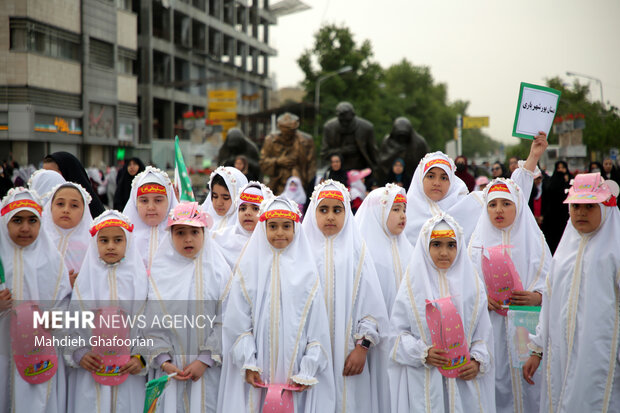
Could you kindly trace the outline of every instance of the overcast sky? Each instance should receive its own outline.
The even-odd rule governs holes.
[[[306,11],[283,17],[270,30],[270,44],[278,50],[278,55],[270,60],[270,72],[275,74],[278,87],[293,86],[302,81],[303,75],[296,62],[302,51],[313,46],[313,36],[323,24],[334,23],[347,26],[353,33],[358,44],[365,39],[371,40],[376,61],[385,68],[405,58],[417,65],[429,66],[436,81],[447,84],[450,101],[461,99],[470,101],[470,116],[490,116],[490,127],[485,129],[492,137],[508,144],[516,143],[517,139],[511,137],[520,81],[544,85],[546,78],[560,76],[571,84],[575,78],[566,76],[566,70],[581,73],[602,79],[604,100],[620,108],[620,0],[520,0],[516,1],[476,0],[463,1],[455,0],[426,1],[410,0],[303,0],[313,8]],[[600,100],[599,83],[591,82],[591,99]]]

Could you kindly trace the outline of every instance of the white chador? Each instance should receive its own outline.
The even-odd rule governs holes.
[[[149,357],[150,379],[160,377],[165,374],[160,367],[163,362],[168,361],[182,370],[193,361],[199,360],[209,366],[199,380],[180,381],[171,379],[160,401],[158,412],[169,413],[183,412],[188,413],[216,412],[216,408],[221,370],[221,316],[218,302],[230,270],[224,258],[213,244],[207,228],[203,226],[204,230],[204,247],[194,258],[183,257],[173,246],[170,228],[166,232],[166,237],[159,247],[149,279],[149,290],[147,311],[148,325],[144,336],[155,341]],[[198,226],[197,222],[206,225],[207,219],[197,203],[183,203],[176,207],[168,221],[169,225],[178,224],[185,225],[184,221],[189,215],[191,222],[186,225]],[[178,318],[188,316],[188,321],[169,327],[162,323],[154,323],[155,318],[162,320],[166,317]],[[195,209],[189,214],[183,214],[182,208]]]
[[[218,411],[225,412],[260,412],[266,391],[249,386],[245,381],[245,370],[260,371],[262,381],[268,384],[285,384],[291,382],[311,386],[303,392],[293,392],[294,407],[296,413],[321,412],[333,412],[335,408],[335,398],[329,329],[321,283],[310,245],[299,224],[299,209],[290,201],[280,197],[262,203],[261,220],[250,239],[247,251],[240,259],[229,296],[223,324],[225,356]],[[293,241],[285,248],[276,249],[267,241],[266,222],[271,217],[287,217],[295,221]]]
[[[147,166],[144,171],[135,176],[132,182],[132,186],[130,196],[123,212],[130,220],[134,226],[133,235],[144,263],[148,271],[150,271],[158,247],[166,233],[167,216],[170,212],[178,203],[170,180],[167,173],[151,166]],[[155,226],[150,226],[143,222],[138,213],[137,206],[137,200],[139,189],[143,186],[148,184],[155,189],[162,187],[166,190],[159,193],[167,196],[168,204],[166,215],[159,225]],[[149,192],[153,193],[151,189]]]
[[[592,206],[601,210],[601,225],[593,232],[586,234],[577,232],[570,219],[553,258],[543,297],[543,304],[536,337],[533,338],[532,349],[544,353],[540,364],[541,412],[620,412],[620,250],[620,212],[617,206],[606,206],[599,203]]]
[[[61,309],[66,307],[71,290],[68,273],[56,248],[41,227],[35,242],[25,247],[17,246],[9,237],[7,225],[14,215],[23,210],[31,212],[40,219],[43,210],[36,192],[21,188],[11,189],[2,201],[2,217],[0,221],[0,256],[4,268],[5,282],[0,289],[9,288],[14,305],[29,301],[39,302],[41,308],[52,308]],[[16,370],[12,355],[10,333],[11,313],[3,310],[0,314],[0,412],[41,412],[52,413],[65,411],[66,401],[65,374],[61,350],[57,347],[56,352],[58,358],[58,370],[50,380],[40,384],[31,384],[25,381]]]
[[[143,313],[148,291],[147,274],[131,230],[131,223],[128,218],[117,211],[112,210],[104,212],[93,221],[93,231],[98,230],[91,238],[83,265],[74,287],[70,305],[71,309],[96,312],[100,309],[113,307],[122,309],[127,316],[138,318]],[[67,347],[65,359],[69,368],[69,384],[68,411],[77,413],[88,411],[104,413],[141,411],[144,406],[146,375],[146,368],[138,375],[129,375],[121,385],[110,386],[97,383],[90,372],[80,366],[79,362],[85,354],[92,350],[91,345],[84,347]],[[126,239],[126,249],[124,258],[116,264],[107,264],[99,256],[97,242],[98,231],[104,227],[117,226],[123,229]],[[86,329],[77,332],[87,344],[92,344],[91,336],[97,337],[94,331]],[[128,332],[129,336],[137,344],[140,336],[137,325]],[[145,349],[137,345],[127,349],[130,355],[141,355]]]
[[[202,205],[202,209],[212,217],[213,221],[212,233],[233,225],[237,219],[238,203],[237,195],[242,187],[248,184],[248,180],[242,172],[233,167],[228,167],[220,166],[210,175],[209,185],[210,191],[212,188],[212,183],[214,176],[219,175],[224,179],[232,201],[231,205],[224,216],[219,216],[213,206],[210,192]]]
[[[89,230],[92,225],[93,219],[88,206],[92,198],[85,189],[78,184],[68,182],[55,186],[50,192],[49,199],[43,209],[42,228],[47,234],[55,245],[63,258],[68,271],[72,271],[79,273],[89,245],[89,241],[91,237]],[[84,210],[80,221],[76,227],[69,229],[64,229],[56,225],[52,219],[51,210],[52,201],[56,192],[63,188],[75,188],[80,194],[84,204]]]
[[[406,205],[407,201],[405,189],[393,184],[387,184],[386,187],[375,189],[368,195],[356,213],[355,218],[362,236],[366,242],[368,250],[372,256],[380,283],[385,303],[389,314],[408,263],[413,249],[404,232],[398,235],[392,234],[387,226],[388,217],[393,205],[398,202]]]
[[[551,254],[542,232],[538,226],[521,190],[513,180],[499,178],[490,182],[483,193],[486,205],[494,199],[504,198],[513,202],[516,207],[516,216],[512,225],[504,229],[498,229],[491,222],[486,208],[484,208],[468,246],[468,254],[478,271],[482,276],[482,249],[499,245],[513,245],[505,250],[511,257],[525,290],[543,292],[545,279],[551,264]],[[509,355],[507,336],[507,318],[491,310],[489,313],[494,333],[495,353],[495,386],[497,411],[504,413],[537,412],[539,405],[540,392],[539,373],[533,378],[537,385],[531,386],[523,379],[522,370],[513,368]]]
[[[452,159],[441,152],[434,152],[426,155],[420,162],[415,171],[410,187],[407,192],[408,201],[407,214],[407,224],[405,232],[411,244],[415,246],[420,231],[425,222],[432,217],[444,211],[452,216],[463,229],[465,242],[469,241],[484,206],[481,190],[469,193],[467,187],[463,181],[455,175],[456,167]],[[448,176],[450,183],[449,190],[442,199],[436,202],[427,197],[423,189],[423,180],[426,174],[434,167],[441,168]],[[534,172],[526,170],[524,166],[525,161],[519,161],[519,168],[510,176],[522,189],[527,200],[533,185]]]
[[[38,169],[30,177],[27,184],[28,188],[35,191],[38,195],[43,206],[45,205],[52,195],[52,189],[56,186],[67,182],[59,172],[43,169]]]
[[[393,396],[391,412],[395,413],[416,412],[495,412],[493,357],[493,335],[487,309],[487,301],[484,286],[466,254],[462,231],[459,225],[448,214],[441,214],[429,220],[423,227],[403,281],[398,292],[391,315],[392,335],[392,346],[390,354],[389,381]],[[442,376],[438,368],[426,363],[428,352],[432,345],[432,340],[426,317],[426,299],[431,301],[450,296],[461,317],[465,338],[471,357],[480,363],[480,370],[476,378],[466,381],[459,378],[447,378]],[[437,269],[430,256],[429,249],[432,232],[436,227],[453,231],[457,242],[456,258],[448,270]]]
[[[389,390],[387,380],[386,363],[387,359],[388,317],[381,292],[381,288],[373,262],[370,249],[361,237],[350,208],[350,199],[348,190],[339,182],[327,180],[315,188],[302,227],[312,247],[320,275],[329,322],[332,348],[334,376],[336,391],[336,412],[383,412],[389,410]],[[336,235],[326,237],[317,226],[316,211],[323,199],[335,199],[343,202],[345,219],[343,227]],[[366,364],[362,373],[354,376],[344,376],[343,371],[347,357],[356,346],[356,342],[364,338],[372,343],[367,355]]]

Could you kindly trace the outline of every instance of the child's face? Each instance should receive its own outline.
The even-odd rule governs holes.
[[[601,209],[598,204],[571,204],[569,209],[571,221],[573,225],[579,232],[587,234],[593,232],[600,226],[602,218],[601,215]]]
[[[240,205],[238,215],[239,222],[245,231],[253,232],[255,228],[259,218],[259,206],[249,203],[244,203]]]
[[[406,213],[406,203],[394,203],[389,213],[387,221],[387,227],[390,233],[394,235],[400,235],[404,231],[406,224],[407,220]]]
[[[449,269],[456,257],[457,253],[457,242],[452,238],[443,237],[445,238],[436,238],[431,240],[429,250],[430,255],[433,262],[438,269]]]
[[[229,209],[232,204],[232,200],[229,192],[227,188],[223,186],[218,184],[214,184],[211,190],[211,197],[213,206],[218,216],[225,216]]]
[[[120,261],[124,258],[126,250],[126,245],[127,243],[124,231],[119,227],[106,227],[98,231],[97,236],[97,244],[99,256],[106,264],[114,264]]]
[[[450,187],[449,175],[442,169],[438,167],[432,167],[426,174],[423,179],[423,189],[426,196],[433,201],[436,202],[440,201],[447,193]]]
[[[137,209],[141,220],[146,224],[150,226],[157,226],[166,218],[168,207],[168,199],[166,195],[150,193],[138,196],[137,201]]]
[[[173,245],[177,252],[187,258],[193,258],[199,254],[204,244],[204,230],[203,228],[186,225],[172,225],[171,230]]]
[[[266,233],[268,241],[274,248],[281,249],[286,248],[292,241],[294,237],[294,223],[292,220],[284,218],[273,218],[266,221]]]
[[[504,198],[496,198],[487,203],[487,212],[492,225],[499,229],[503,229],[508,227],[513,224],[516,216],[516,206],[514,202]]]
[[[331,168],[332,171],[336,171],[340,170],[341,166],[341,161],[339,157],[337,156],[332,156],[330,160],[330,164]]]
[[[68,188],[62,188],[55,193],[51,206],[51,211],[53,222],[59,227],[65,229],[70,229],[75,227],[78,225],[82,218],[84,210],[84,204],[83,199],[78,189],[66,187]]]
[[[33,213],[31,211],[23,210],[24,211],[17,212],[9,221],[7,225],[9,237],[14,243],[20,247],[26,247],[32,244],[38,236],[41,224],[39,218]]]
[[[317,225],[323,235],[327,237],[338,234],[343,228],[345,220],[345,208],[343,202],[332,198],[323,198],[316,209],[316,217]]]

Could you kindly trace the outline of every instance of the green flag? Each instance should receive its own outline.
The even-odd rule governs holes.
[[[146,388],[145,403],[143,413],[155,413],[157,407],[157,403],[159,398],[163,392],[170,378],[178,373],[174,373],[170,375],[165,375],[156,379],[154,379],[146,383]]]
[[[178,191],[180,201],[187,201],[194,202],[195,200],[191,184],[191,182],[183,157],[179,142],[178,136],[175,136],[175,185]]]
[[[5,277],[4,270],[1,258],[0,260],[0,284],[4,284],[5,282]]]

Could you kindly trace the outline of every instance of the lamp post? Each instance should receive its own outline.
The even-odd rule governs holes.
[[[598,82],[600,87],[601,100],[601,104],[604,110],[605,110],[605,105],[603,95],[603,90],[602,81],[598,78],[583,74],[567,71],[566,74],[568,76],[581,77],[589,79]]]
[[[316,83],[315,90],[315,100],[314,105],[315,109],[314,124],[314,136],[318,136],[318,118],[320,98],[320,87],[322,82],[332,77],[352,70],[351,66],[347,65],[337,70],[326,74],[318,78]]]

